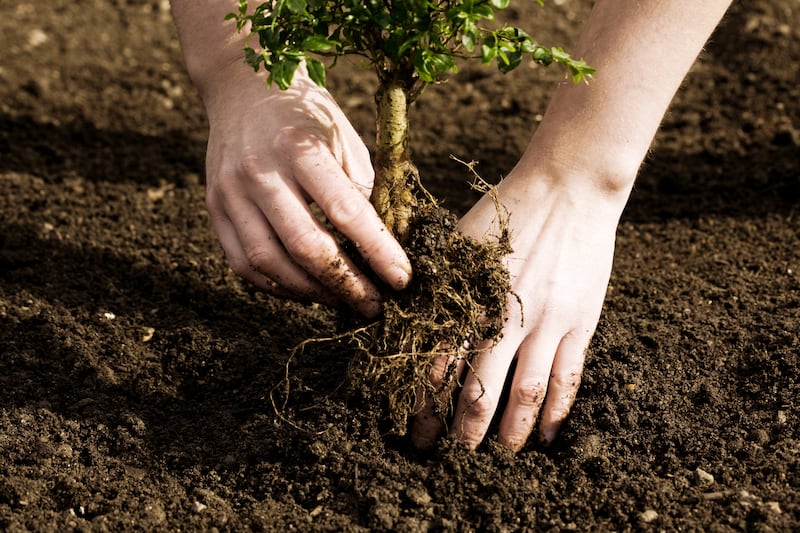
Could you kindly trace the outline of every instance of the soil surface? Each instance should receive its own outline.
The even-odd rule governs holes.
[[[346,361],[336,352],[294,360],[296,387],[282,418],[273,409],[270,393],[283,377],[291,349],[304,339],[335,334],[341,317],[325,308],[276,300],[252,289],[233,276],[209,227],[204,205],[203,162],[207,127],[202,107],[185,73],[166,1],[146,0],[0,1],[0,351],[0,530],[220,530],[440,531],[587,530],[796,531],[800,526],[800,153],[800,8],[795,0],[764,0],[736,3],[692,71],[663,124],[619,228],[616,262],[601,323],[590,350],[580,396],[561,438],[549,449],[533,443],[515,456],[489,441],[475,453],[447,440],[432,454],[416,454],[405,439],[388,435],[382,410],[341,392]],[[448,155],[479,161],[481,175],[495,181],[514,166],[561,73],[524,67],[506,76],[469,65],[445,86],[430,88],[414,110],[413,149],[424,179],[445,204],[462,214],[477,197],[468,190],[469,173]],[[373,139],[372,74],[345,60],[331,75],[332,90],[369,145]],[[517,10],[512,16],[535,21],[541,41],[570,47],[590,2],[570,0]],[[630,75],[645,77],[654,64]]]

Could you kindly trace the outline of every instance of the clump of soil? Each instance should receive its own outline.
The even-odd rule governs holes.
[[[349,355],[349,389],[368,399],[378,399],[384,403],[394,433],[405,434],[408,419],[421,405],[420,393],[433,400],[435,409],[445,423],[451,409],[451,387],[458,379],[457,371],[461,362],[469,366],[479,354],[478,341],[499,339],[507,316],[506,307],[511,291],[510,277],[502,259],[511,251],[507,232],[503,230],[496,240],[477,241],[458,232],[456,215],[430,199],[421,201],[410,221],[405,247],[415,275],[408,287],[401,291],[386,293],[382,318],[366,325],[359,325],[332,337],[306,340],[294,352],[312,350],[321,358],[325,352],[337,351]],[[440,357],[448,357],[448,363],[443,375],[433,383],[431,377],[434,361]],[[292,390],[293,373],[289,367],[282,389],[285,396],[278,406],[284,407]]]
[[[436,408],[444,420],[450,411],[448,390],[455,380],[459,359],[469,365],[480,352],[470,345],[482,340],[497,340],[506,320],[506,304],[511,289],[509,275],[501,259],[511,251],[506,233],[496,241],[478,241],[464,236],[456,230],[457,219],[454,214],[432,203],[418,209],[411,222],[411,229],[406,246],[415,276],[408,288],[389,297],[385,303],[383,320],[370,327],[370,336],[376,340],[371,346],[358,341],[350,369],[351,377],[386,395],[395,431],[404,434],[407,418],[419,406],[418,394],[424,389],[435,402]],[[431,381],[432,366],[435,358],[448,356],[449,362],[441,383],[434,385]]]

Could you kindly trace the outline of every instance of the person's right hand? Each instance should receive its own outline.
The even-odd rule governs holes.
[[[369,201],[374,175],[367,148],[328,92],[314,84],[301,67],[288,91],[265,87],[263,73],[256,75],[245,64],[229,64],[227,74],[219,72],[203,94],[210,125],[207,159],[207,206],[214,229],[235,272],[273,295],[336,305],[340,301],[369,318],[380,314],[380,297],[378,289],[344,252],[311,207],[314,202],[333,226],[354,244],[371,269],[394,289],[401,289],[410,281],[411,267],[404,251],[381,222]]]

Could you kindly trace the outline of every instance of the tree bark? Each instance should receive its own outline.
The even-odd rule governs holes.
[[[397,78],[382,79],[376,94],[377,114],[377,130],[375,172],[376,172],[371,201],[377,212],[393,235],[402,243],[407,235],[409,222],[417,203],[415,190],[418,182],[418,171],[411,161],[408,146],[410,91],[408,84]]]

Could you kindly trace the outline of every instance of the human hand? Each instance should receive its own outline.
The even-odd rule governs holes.
[[[510,214],[509,227],[513,252],[504,259],[511,276],[513,295],[509,295],[508,319],[501,339],[495,344],[485,341],[477,346],[479,354],[462,380],[449,431],[474,449],[480,444],[498,410],[503,409],[498,431],[498,442],[516,451],[523,447],[539,416],[539,440],[546,444],[552,442],[569,411],[578,391],[586,349],[598,322],[611,270],[616,226],[625,201],[588,193],[587,188],[560,184],[544,176],[526,175],[520,171],[512,174],[496,188],[500,201]],[[485,195],[459,223],[460,232],[480,240],[499,234],[498,214],[493,200]],[[425,398],[422,410],[412,421],[411,436],[416,447],[427,448],[433,445],[442,429],[439,417],[434,411],[430,399]],[[442,356],[435,364],[431,376],[433,387],[438,388],[451,361]],[[506,381],[510,380],[510,393],[505,407],[499,404]],[[459,375],[463,376],[465,364],[461,361]],[[509,375],[515,359],[514,375]]]
[[[377,288],[341,249],[333,236],[316,217],[310,204],[315,203],[334,227],[352,241],[371,269],[394,289],[403,288],[410,280],[411,267],[403,249],[388,232],[369,202],[374,174],[367,149],[329,93],[313,83],[303,69],[299,69],[290,88],[284,92],[275,87],[265,90],[264,79],[239,63],[229,65],[227,74],[219,73],[203,90],[210,126],[207,160],[207,205],[211,221],[233,269],[241,276],[274,295],[333,304],[341,301],[366,316],[372,317],[380,313],[380,296]]]

